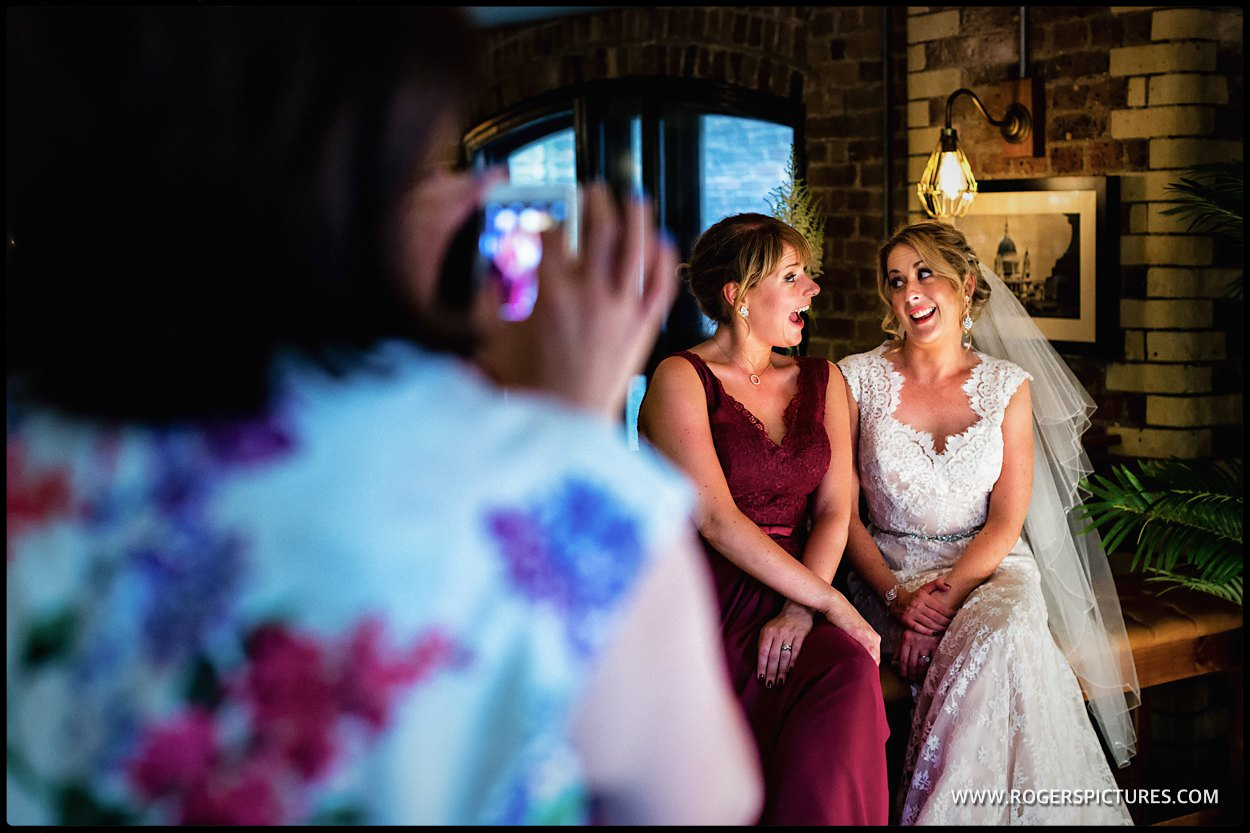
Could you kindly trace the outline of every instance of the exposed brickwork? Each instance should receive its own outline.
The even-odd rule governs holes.
[[[1120,440],[1120,451],[1124,456],[1162,458],[1193,458],[1210,457],[1213,453],[1213,432],[1209,429],[1132,428],[1124,426],[1114,425],[1108,430]]]
[[[1233,7],[1032,7],[1027,9],[1028,73],[1043,80],[1045,92],[1045,157],[1036,159],[1005,159],[996,131],[975,113],[956,114],[961,143],[982,180],[1070,175],[1117,176],[1121,182],[1120,240],[1103,243],[1118,247],[1120,273],[1098,278],[1116,281],[1122,337],[1116,340],[1118,354],[1082,359],[1087,375],[1082,377],[1100,404],[1095,426],[1123,440],[1113,453],[1131,456],[1200,456],[1241,453],[1241,443],[1213,445],[1211,429],[1241,425],[1242,346],[1233,315],[1240,315],[1241,302],[1226,299],[1224,288],[1241,263],[1223,261],[1224,249],[1208,236],[1190,233],[1185,222],[1161,213],[1175,202],[1168,188],[1191,164],[1242,158],[1242,17]],[[932,79],[955,74],[982,97],[992,115],[1005,112],[1006,102],[996,100],[1000,83],[1019,72],[1008,59],[1019,57],[1019,8],[925,7],[912,9],[908,22],[925,28],[934,17],[958,9],[961,18],[955,32],[913,43],[909,57],[909,179],[915,182],[931,149],[928,131],[941,126],[940,97],[955,89],[949,82],[944,92]],[[968,49],[970,36],[984,44]],[[919,202],[908,198],[913,213]]]
[[[1241,453],[1239,423],[1242,386],[1241,303],[1222,298],[1222,287],[1239,268],[1208,236],[1190,234],[1160,212],[1174,199],[1167,189],[1190,164],[1243,156],[1243,86],[1242,13],[1234,7],[1030,6],[1026,11],[1027,73],[1044,81],[1044,155],[1006,159],[999,134],[962,99],[954,112],[962,144],[982,180],[1083,175],[1119,177],[1122,198],[1115,210],[1123,239],[1106,242],[1120,253],[1120,271],[1106,276],[1129,311],[1109,355],[1072,355],[1068,358],[1099,404],[1094,431],[1124,438],[1115,454],[1157,456]],[[873,346],[882,337],[875,287],[875,252],[886,230],[918,214],[914,185],[937,138],[947,95],[962,85],[974,89],[994,116],[1007,107],[1003,84],[1020,74],[1020,6],[894,7],[890,21],[881,7],[664,7],[620,8],[494,31],[489,44],[491,84],[475,111],[482,118],[555,89],[585,81],[639,75],[708,79],[781,96],[801,94],[807,115],[805,131],[809,184],[827,212],[824,288],[817,301],[810,351],[833,358]],[[890,193],[886,194],[883,77],[890,69]]]
[[[1146,396],[1147,419],[1152,425],[1181,427],[1226,424],[1242,421],[1242,398],[1238,396],[1222,395],[1224,396],[1184,397]]]
[[[475,116],[485,117],[541,94],[577,83],[627,76],[656,76],[712,79],[782,96],[789,94],[793,78],[805,72],[812,10],[802,7],[640,7],[609,9],[592,14],[563,17],[540,23],[514,25],[490,31],[486,41],[488,87],[475,106]]]

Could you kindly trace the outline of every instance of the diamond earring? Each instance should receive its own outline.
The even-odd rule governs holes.
[[[738,307],[738,312],[741,317],[745,319],[749,317],[749,312],[748,308],[745,304]]]
[[[974,322],[970,314],[970,306],[966,309],[961,323],[963,331],[961,341],[962,348],[966,350],[971,348],[972,341],[970,332]],[[969,306],[971,300],[969,296],[965,296],[965,301]]]

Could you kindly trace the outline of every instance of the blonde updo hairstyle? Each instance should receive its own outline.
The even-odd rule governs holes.
[[[975,276],[975,287],[971,296],[970,313],[975,321],[990,296],[991,290],[981,274],[980,261],[969,245],[964,234],[949,224],[937,222],[922,222],[902,227],[880,248],[878,263],[879,269],[877,291],[886,309],[881,328],[898,341],[902,339],[900,322],[894,312],[889,278],[888,259],[893,249],[900,245],[907,245],[914,249],[933,274],[948,281],[961,296],[965,293],[965,278],[970,274]]]
[[[703,313],[717,323],[726,324],[732,321],[741,300],[748,292],[779,267],[786,245],[793,247],[804,267],[811,262],[811,249],[805,237],[791,226],[770,216],[753,213],[744,213],[722,219],[704,232],[695,243],[690,262],[682,265],[683,278]],[[731,302],[726,299],[723,290],[727,283],[739,284]]]

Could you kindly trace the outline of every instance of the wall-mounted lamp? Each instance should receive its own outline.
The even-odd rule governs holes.
[[[929,159],[917,187],[921,204],[928,215],[936,218],[959,217],[965,214],[975,197],[977,185],[966,156],[958,145],[957,133],[952,126],[952,107],[958,96],[965,95],[970,96],[982,115],[994,126],[999,127],[1004,138],[1008,143],[1019,144],[1029,138],[1032,132],[1032,119],[1029,109],[1019,102],[1013,102],[1002,120],[995,120],[989,115],[980,99],[970,89],[962,88],[949,95],[946,104],[945,126],[941,131],[938,145]]]

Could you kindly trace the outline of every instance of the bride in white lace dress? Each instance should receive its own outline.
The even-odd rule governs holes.
[[[1034,440],[1029,373],[1013,363],[970,349],[969,329],[991,291],[963,235],[948,225],[924,222],[898,232],[882,249],[880,293],[890,308],[884,325],[896,338],[869,352],[847,357],[839,363],[848,384],[859,485],[867,504],[868,524],[853,517],[846,557],[853,568],[852,599],[883,636],[882,655],[891,652],[900,675],[912,682],[915,704],[897,811],[900,824],[1132,823],[1085,709],[1081,685],[1048,628],[1048,612],[1038,562],[1022,534],[1033,488]]]

